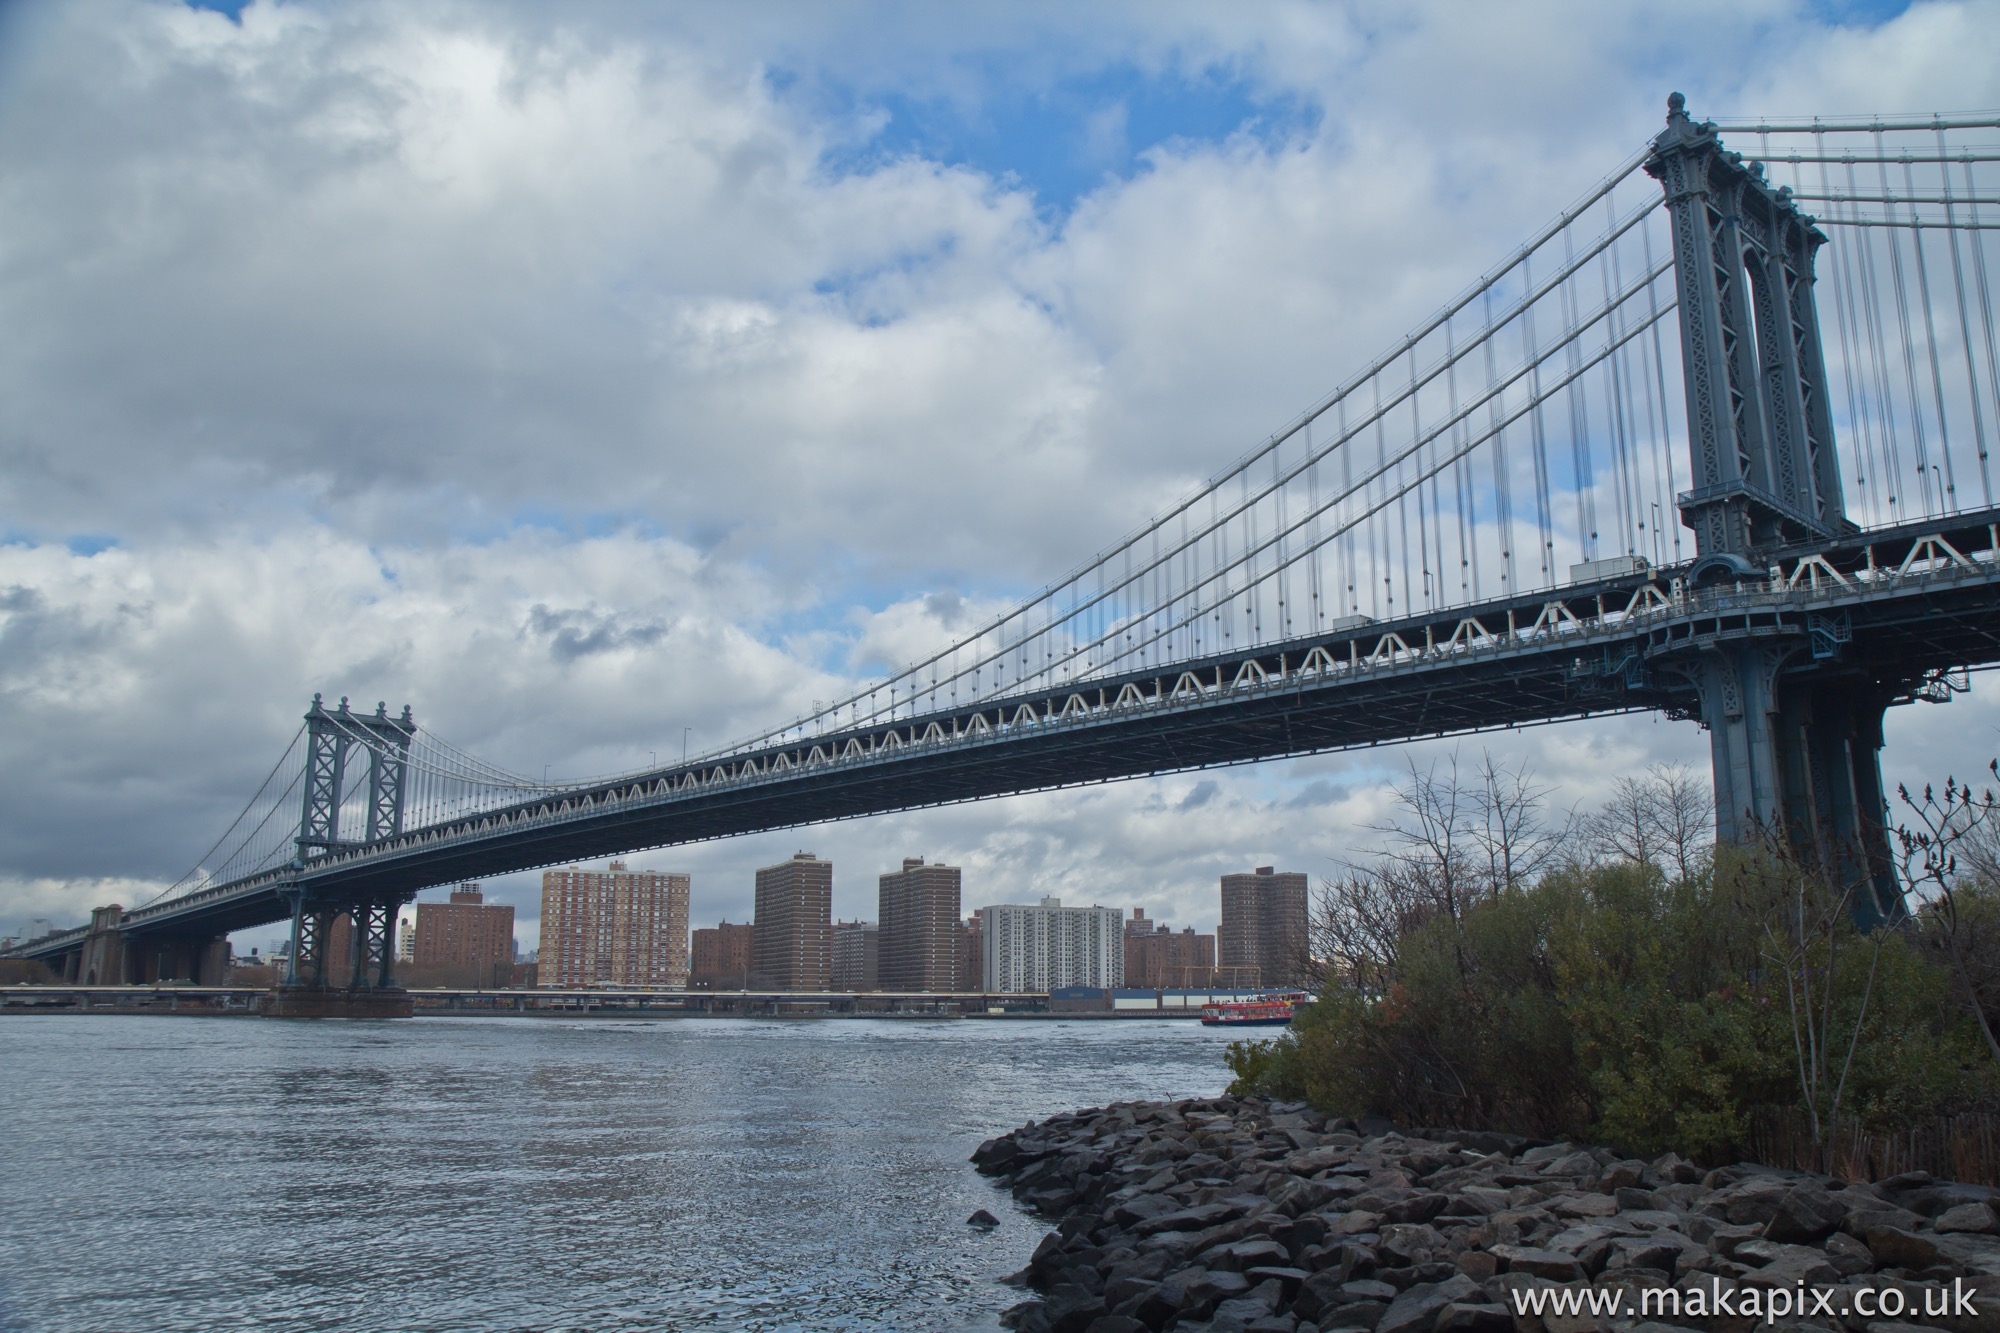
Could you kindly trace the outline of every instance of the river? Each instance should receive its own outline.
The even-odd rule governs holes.
[[[141,1333],[251,1329],[632,1331],[725,1330],[986,1330],[1022,1294],[996,1280],[1024,1263],[1043,1230],[965,1162],[982,1138],[1064,1109],[1136,1098],[1213,1095],[1226,1083],[1221,1034],[1184,1020],[1053,1021],[434,1018],[374,1023],[147,1016],[49,1016],[0,1019],[0,1126],[7,1162],[0,1199],[0,1331]],[[990,1234],[964,1223],[981,1206],[1003,1219]]]

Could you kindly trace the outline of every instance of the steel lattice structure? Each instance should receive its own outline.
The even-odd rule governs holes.
[[[2000,332],[1991,297],[2000,204],[2000,116],[1697,124],[1674,97],[1665,132],[1402,341],[1152,523],[946,649],[810,715],[680,765],[556,785],[522,778],[462,753],[402,717],[314,705],[284,758],[200,867],[155,901],[123,914],[124,930],[202,937],[290,916],[296,966],[345,985],[388,985],[394,907],[431,884],[655,846],[982,797],[1616,711],[1655,709],[1700,721],[1712,734],[1720,836],[1778,827],[1827,842],[1884,913],[1900,902],[1880,832],[1881,710],[1905,699],[1949,697],[1966,669],[2000,662],[2000,518],[1989,454],[2000,420]],[[363,924],[349,960],[323,960],[314,944],[335,912]],[[88,931],[33,943],[24,953],[75,958]],[[1752,161],[1724,146],[1722,132],[1757,147]]]

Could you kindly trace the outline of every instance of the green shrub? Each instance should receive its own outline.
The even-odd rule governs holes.
[[[1558,864],[1528,883],[1424,897],[1422,867],[1405,858],[1371,885],[1364,877],[1328,886],[1317,912],[1323,941],[1348,942],[1364,935],[1326,917],[1341,912],[1399,923],[1386,945],[1376,929],[1370,956],[1344,961],[1337,946],[1321,995],[1280,1039],[1231,1045],[1232,1091],[1305,1098],[1332,1114],[1381,1114],[1403,1125],[1485,1129],[1604,1142],[1649,1155],[1668,1150],[1717,1161],[1743,1146],[1758,1115],[1791,1107],[1831,1134],[1836,1124],[1879,1130],[2000,1099],[2000,1077],[1950,973],[1915,923],[1860,934],[1843,899],[1784,857],[1730,851],[1672,878],[1658,865],[1628,862]]]

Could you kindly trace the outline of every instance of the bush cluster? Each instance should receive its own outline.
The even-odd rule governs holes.
[[[1705,830],[1647,838],[1645,809],[1687,809],[1686,774],[1660,773],[1622,787],[1611,808],[1590,819],[1542,820],[1531,783],[1487,765],[1472,784],[1416,773],[1383,857],[1321,887],[1313,916],[1317,998],[1281,1039],[1232,1046],[1233,1092],[1306,1099],[1329,1114],[1386,1116],[1398,1124],[1493,1130],[1613,1144],[1643,1156],[1670,1150],[1708,1161],[1732,1156],[1762,1114],[1789,1113],[1827,1136],[1840,1126],[1887,1130],[1927,1116],[2000,1104],[2000,1071],[1925,911],[1866,933],[1856,928],[1851,895],[1779,851],[1704,854]],[[1959,883],[1954,906],[1965,919],[2000,922],[2000,901],[1987,880]],[[1495,824],[1493,810],[1513,810],[1512,822]]]

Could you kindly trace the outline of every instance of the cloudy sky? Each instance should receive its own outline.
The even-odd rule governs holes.
[[[2000,108],[2000,7],[1993,3],[1369,4],[706,4],[302,3],[194,6],[175,0],[27,1],[0,9],[0,934],[151,895],[186,871],[260,781],[315,691],[401,705],[453,744],[523,772],[583,776],[718,745],[804,710],[1050,580],[1158,511],[1346,376],[1642,144],[1677,87],[1699,117]],[[637,864],[693,872],[696,923],[748,918],[752,869],[805,846],[836,861],[836,913],[873,917],[874,875],[917,853],[965,865],[967,906],[1052,893],[1211,927],[1219,873],[1269,862],[1320,873],[1369,844],[1398,770],[1450,752],[1433,744],[1042,795],[638,855]],[[1458,742],[1530,765],[1572,802],[1655,760],[1707,761],[1694,726],[1635,716]],[[1888,728],[1891,778],[1979,768],[2000,745],[2000,691],[1985,684],[1950,707],[1897,709]],[[538,877],[495,882],[535,943]]]

